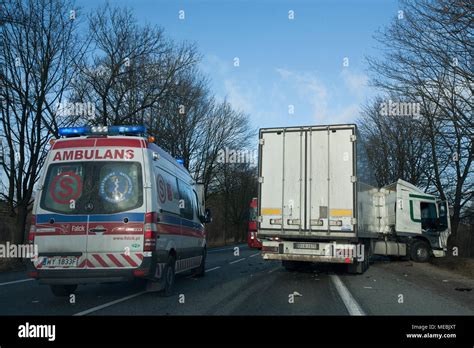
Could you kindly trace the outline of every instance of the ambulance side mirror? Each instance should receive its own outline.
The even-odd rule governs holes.
[[[204,217],[204,221],[202,222],[207,223],[211,223],[212,221],[212,214],[210,209],[206,207]]]

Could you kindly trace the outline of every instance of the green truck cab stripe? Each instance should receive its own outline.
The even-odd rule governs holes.
[[[413,194],[409,194],[409,197],[423,199],[427,200],[436,201],[436,199],[434,197],[422,195]]]

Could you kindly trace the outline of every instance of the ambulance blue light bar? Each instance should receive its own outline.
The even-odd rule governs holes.
[[[66,137],[86,135],[95,135],[99,134],[106,135],[115,135],[119,134],[136,135],[146,135],[146,127],[142,126],[91,126],[93,127],[84,126],[82,127],[73,127],[59,128],[59,135]]]
[[[67,137],[68,136],[78,136],[86,134],[87,130],[88,132],[88,127],[69,127],[65,128],[59,128],[59,135]]]
[[[146,134],[146,127],[142,126],[109,126],[108,129],[108,133],[111,134],[125,134],[123,133],[130,134]]]

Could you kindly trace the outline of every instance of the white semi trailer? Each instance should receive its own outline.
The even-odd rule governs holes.
[[[294,269],[303,262],[347,263],[350,273],[363,273],[369,266],[369,256],[375,254],[410,258],[418,262],[425,262],[432,256],[444,256],[450,231],[448,207],[445,202],[438,201],[435,196],[427,194],[409,183],[401,180],[382,188],[377,188],[355,124],[260,129],[259,135],[258,237],[262,239],[262,255],[265,260],[281,260],[286,269]]]

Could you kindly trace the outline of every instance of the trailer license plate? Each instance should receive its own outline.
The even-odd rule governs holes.
[[[77,267],[78,259],[79,258],[71,256],[69,257],[63,257],[57,256],[59,257],[48,257],[44,259],[43,264],[44,266],[59,267]]]
[[[294,249],[308,249],[319,250],[319,244],[317,243],[294,243]]]

